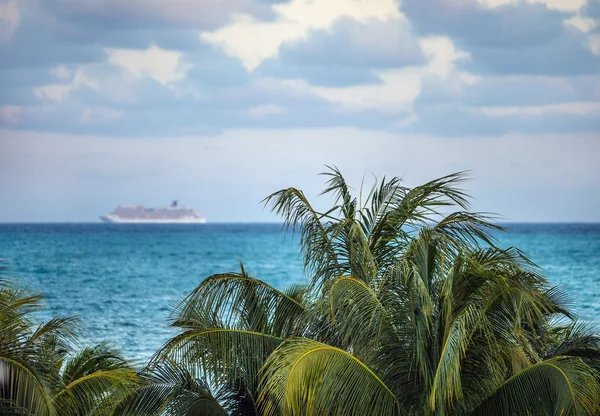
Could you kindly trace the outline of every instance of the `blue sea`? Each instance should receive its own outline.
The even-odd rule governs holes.
[[[174,332],[168,328],[167,319],[173,306],[209,275],[238,270],[240,260],[249,273],[279,288],[283,288],[292,283],[304,281],[303,271],[296,240],[282,232],[281,224],[120,225],[110,224],[0,224],[0,258],[8,263],[8,277],[45,294],[46,309],[39,314],[41,320],[54,316],[80,316],[87,342],[112,341],[134,359],[145,360]],[[581,318],[590,321],[596,328],[600,328],[600,224],[508,224],[509,232],[498,235],[502,246],[518,246],[537,264],[543,268],[544,275],[553,283],[563,286],[571,296],[574,309]]]

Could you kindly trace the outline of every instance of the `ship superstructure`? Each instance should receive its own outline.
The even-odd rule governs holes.
[[[196,210],[185,207],[180,207],[178,201],[174,200],[168,208],[147,208],[142,205],[126,206],[119,206],[113,211],[104,216],[100,217],[101,221],[112,223],[205,223],[206,219]]]

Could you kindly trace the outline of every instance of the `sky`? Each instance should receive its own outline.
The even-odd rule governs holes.
[[[0,222],[93,221],[119,205],[167,206],[173,198],[202,212],[210,222],[278,221],[259,201],[274,191],[292,186],[302,189],[320,208],[329,202],[317,197],[323,187],[325,165],[336,165],[355,188],[375,177],[401,176],[409,187],[455,171],[470,170],[472,179],[463,187],[474,197],[473,209],[498,213],[507,221],[566,222],[600,222],[600,0],[17,0],[0,0]]]

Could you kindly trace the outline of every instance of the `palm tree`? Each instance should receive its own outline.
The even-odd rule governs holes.
[[[77,319],[71,318],[54,318],[44,324],[35,325],[31,315],[41,308],[41,296],[4,280],[0,280],[0,415],[74,415],[109,415],[120,402],[138,386],[138,377],[130,363],[106,343],[84,348],[79,351],[73,349],[78,333]]]
[[[172,325],[181,330],[152,358],[153,365],[171,361],[180,366],[196,369],[208,386],[239,396],[246,405],[233,413],[248,415],[415,415],[600,414],[600,340],[572,318],[561,290],[550,286],[535,266],[517,248],[502,249],[496,246],[491,232],[502,230],[488,214],[470,212],[468,196],[459,188],[467,175],[461,171],[413,188],[405,187],[398,178],[380,180],[366,195],[353,196],[341,173],[334,168],[327,172],[328,182],[323,194],[334,195],[334,207],[322,213],[314,209],[300,189],[288,188],[272,194],[265,200],[293,232],[298,232],[309,286],[280,291],[242,271],[208,277],[174,310]]]

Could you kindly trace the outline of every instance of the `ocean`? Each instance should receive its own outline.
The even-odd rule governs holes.
[[[38,314],[41,320],[54,316],[80,316],[86,342],[111,341],[133,359],[146,360],[174,331],[167,326],[167,319],[173,306],[209,275],[239,270],[240,260],[249,273],[281,289],[292,283],[305,281],[296,239],[282,232],[282,224],[209,224],[189,225],[91,224],[0,224],[0,257],[8,267],[6,276],[45,294],[46,309]],[[508,224],[509,232],[498,235],[501,245],[518,247],[543,269],[543,273],[552,283],[564,286],[571,298],[573,307],[578,316],[600,329],[600,224]]]

